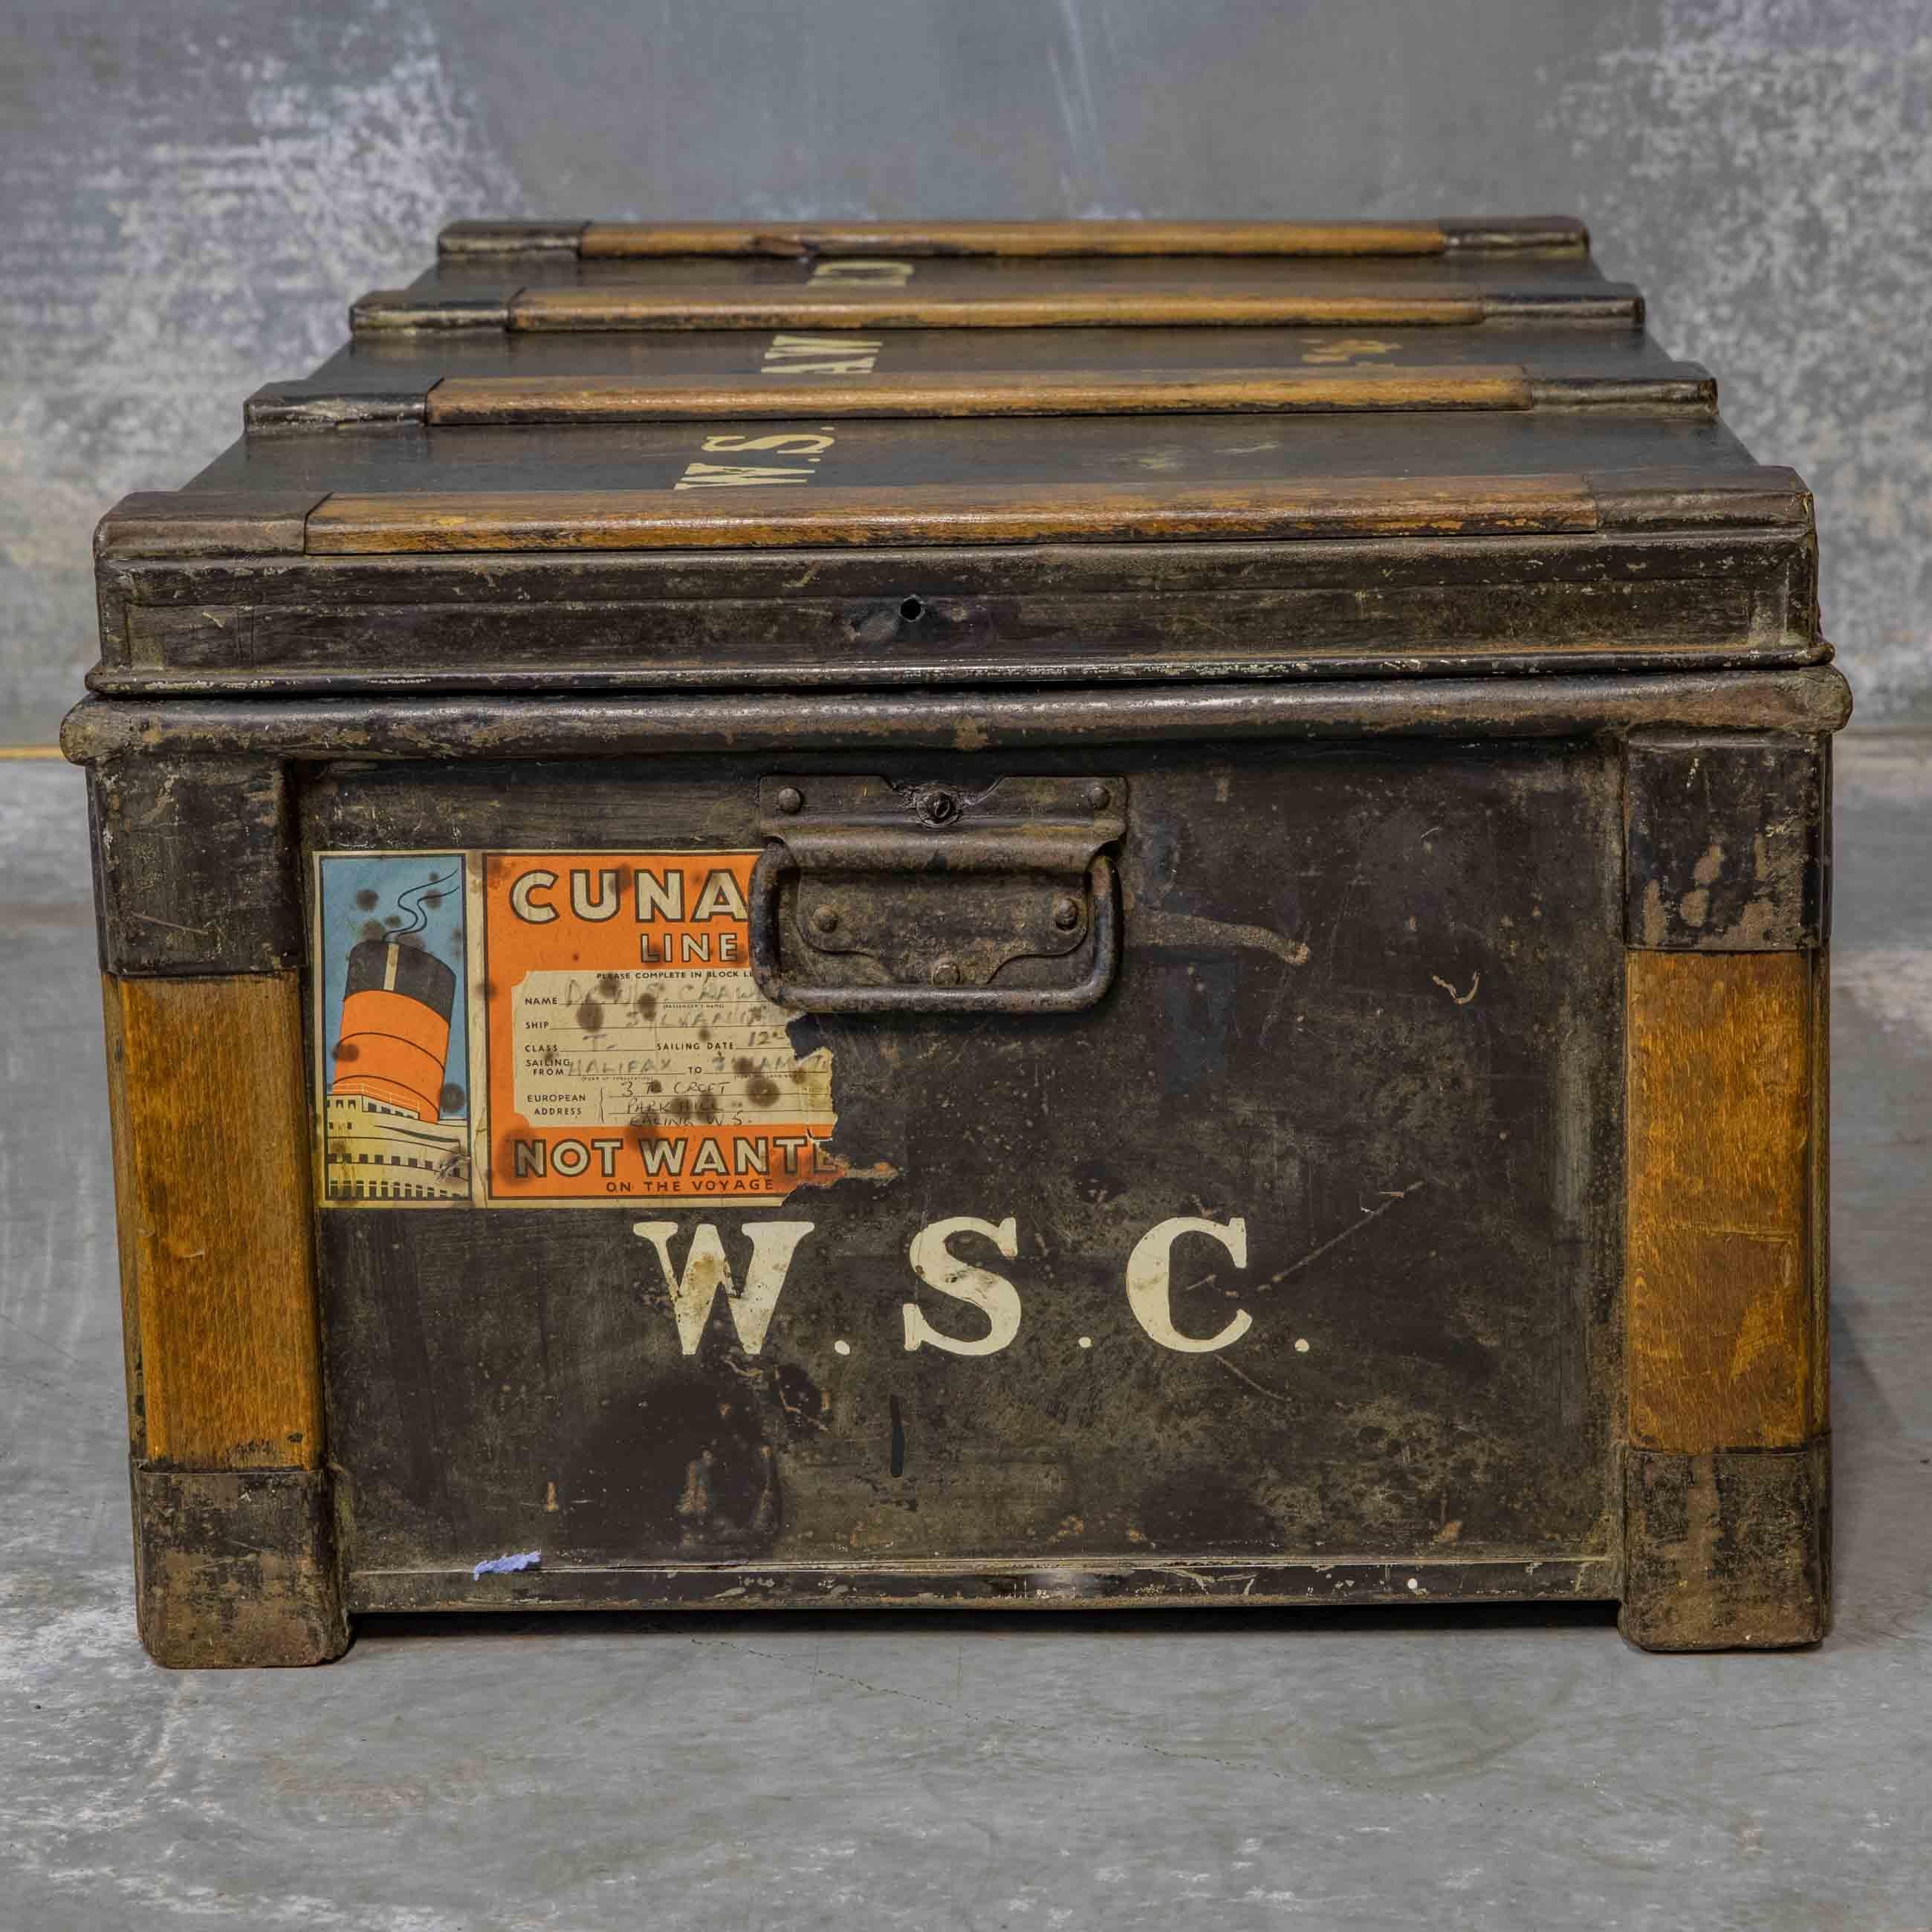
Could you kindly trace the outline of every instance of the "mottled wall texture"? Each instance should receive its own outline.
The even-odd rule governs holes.
[[[1919,0],[0,0],[0,745],[46,741],[93,652],[88,537],[98,514],[123,491],[182,481],[238,432],[240,399],[266,378],[299,372],[336,344],[352,295],[412,275],[445,220],[487,213],[634,216],[1296,215],[1573,212],[1589,220],[1606,268],[1645,286],[1661,340],[1720,373],[1726,414],[1762,459],[1798,465],[1816,488],[1825,550],[1826,616],[1869,723],[1932,716],[1932,14]]]

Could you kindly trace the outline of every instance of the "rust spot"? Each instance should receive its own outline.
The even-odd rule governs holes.
[[[578,1024],[586,1033],[596,1033],[602,1030],[604,1010],[596,999],[586,998],[579,1006],[575,1016]]]
[[[815,1171],[800,1175],[796,1187],[830,1187],[846,1180],[868,1180],[885,1184],[900,1178],[900,1170],[891,1163],[880,1161],[865,1167],[853,1167],[827,1151],[823,1142],[817,1144],[815,1158],[818,1164]]]
[[[364,940],[381,940],[386,937],[386,928],[382,922],[374,918],[364,922],[359,929],[360,938]]]
[[[339,1064],[352,1061],[359,1058],[359,1048],[354,1041],[350,1040],[338,1040],[334,1048],[334,1058]]]
[[[695,1110],[696,1119],[706,1124],[715,1123],[718,1118],[719,1109],[716,1095],[706,1092],[699,1098]]]
[[[656,994],[648,992],[640,994],[634,1004],[634,1010],[640,1021],[650,1022],[656,1017],[658,1004]]]
[[[779,1098],[780,1090],[776,1084],[766,1075],[760,1073],[754,1076],[748,1083],[746,1090],[748,1097],[753,1105],[761,1108],[770,1106]]]
[[[802,1429],[820,1430],[828,1403],[825,1395],[802,1370],[792,1364],[773,1365],[765,1371],[765,1385],[788,1420]]]
[[[365,887],[358,890],[354,897],[354,902],[358,909],[366,911],[372,911],[379,902],[379,895],[374,889]]]
[[[462,1085],[453,1082],[446,1084],[440,1088],[438,1098],[440,1110],[446,1114],[453,1113],[464,1106],[466,1100],[466,1091]]]
[[[700,1041],[708,1041],[711,1036],[711,1029],[708,1024],[700,1024],[697,1029],[697,1037]]]
[[[674,1098],[669,1102],[665,1110],[666,1116],[674,1122],[688,1123],[692,1116],[692,1104],[688,1096],[680,1096]]]
[[[1646,945],[1652,947],[1662,946],[1669,934],[1670,922],[1659,882],[1654,879],[1646,884],[1643,904],[1642,921]]]
[[[596,992],[599,997],[606,1000],[615,1000],[621,991],[620,982],[615,974],[605,974],[599,976],[596,982]]]
[[[740,1055],[733,1061],[733,1072],[742,1077],[752,1074],[754,1070],[754,1064],[749,1057]]]
[[[654,1094],[661,1093],[662,1090],[661,1080],[653,1078],[648,1081],[646,1091]]]

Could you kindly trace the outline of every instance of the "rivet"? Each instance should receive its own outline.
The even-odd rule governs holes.
[[[1073,930],[1081,922],[1081,910],[1078,902],[1069,896],[1060,896],[1054,900],[1052,908],[1052,920],[1055,926],[1064,931]]]
[[[779,811],[787,814],[795,814],[802,808],[804,801],[802,794],[795,788],[788,786],[781,789],[776,794],[775,802]]]
[[[956,962],[950,958],[943,958],[934,962],[930,974],[932,982],[938,986],[952,986],[959,983],[962,976],[960,969]]]
[[[810,922],[813,931],[828,935],[837,931],[841,923],[840,916],[836,908],[829,904],[821,904],[815,908],[810,916]]]
[[[1106,785],[1096,783],[1089,786],[1084,794],[1084,802],[1089,808],[1097,811],[1107,806],[1111,801],[1111,791]]]

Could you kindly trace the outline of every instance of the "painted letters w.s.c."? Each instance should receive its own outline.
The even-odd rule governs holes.
[[[814,1223],[789,1221],[744,1222],[740,1231],[750,1247],[740,1287],[718,1227],[708,1220],[692,1228],[681,1266],[670,1246],[682,1230],[676,1221],[638,1222],[632,1231],[653,1247],[685,1355],[698,1353],[722,1291],[740,1344],[748,1354],[760,1352],[796,1253]],[[1008,1277],[962,1257],[951,1245],[958,1238],[974,1237],[1010,1262],[1019,1257],[1019,1229],[1015,1216],[998,1221],[959,1215],[927,1224],[913,1238],[908,1250],[909,1268],[921,1282],[976,1312],[983,1331],[962,1336],[938,1325],[915,1300],[906,1299],[900,1308],[904,1350],[930,1348],[958,1357],[986,1357],[1004,1351],[1020,1333],[1024,1312],[1019,1289]],[[1249,1312],[1238,1309],[1216,1334],[1204,1337],[1186,1335],[1176,1326],[1171,1304],[1171,1256],[1183,1237],[1204,1238],[1219,1244],[1238,1270],[1247,1267],[1247,1227],[1241,1216],[1223,1222],[1184,1216],[1163,1220],[1134,1242],[1124,1268],[1124,1288],[1136,1320],[1152,1341],[1177,1353],[1202,1354],[1219,1351],[1239,1340],[1253,1325]]]

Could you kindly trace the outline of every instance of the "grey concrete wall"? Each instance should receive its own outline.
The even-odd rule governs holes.
[[[181,481],[232,437],[248,390],[316,361],[340,339],[348,298],[414,272],[442,220],[487,212],[630,215],[1328,214],[1573,211],[1590,220],[1607,267],[1645,285],[1664,344],[1718,369],[1729,416],[1762,457],[1799,466],[1819,491],[1827,616],[1869,720],[1932,709],[1932,14],[1918,0],[0,0],[0,744],[46,740],[93,653],[87,540],[94,518],[122,492]]]

